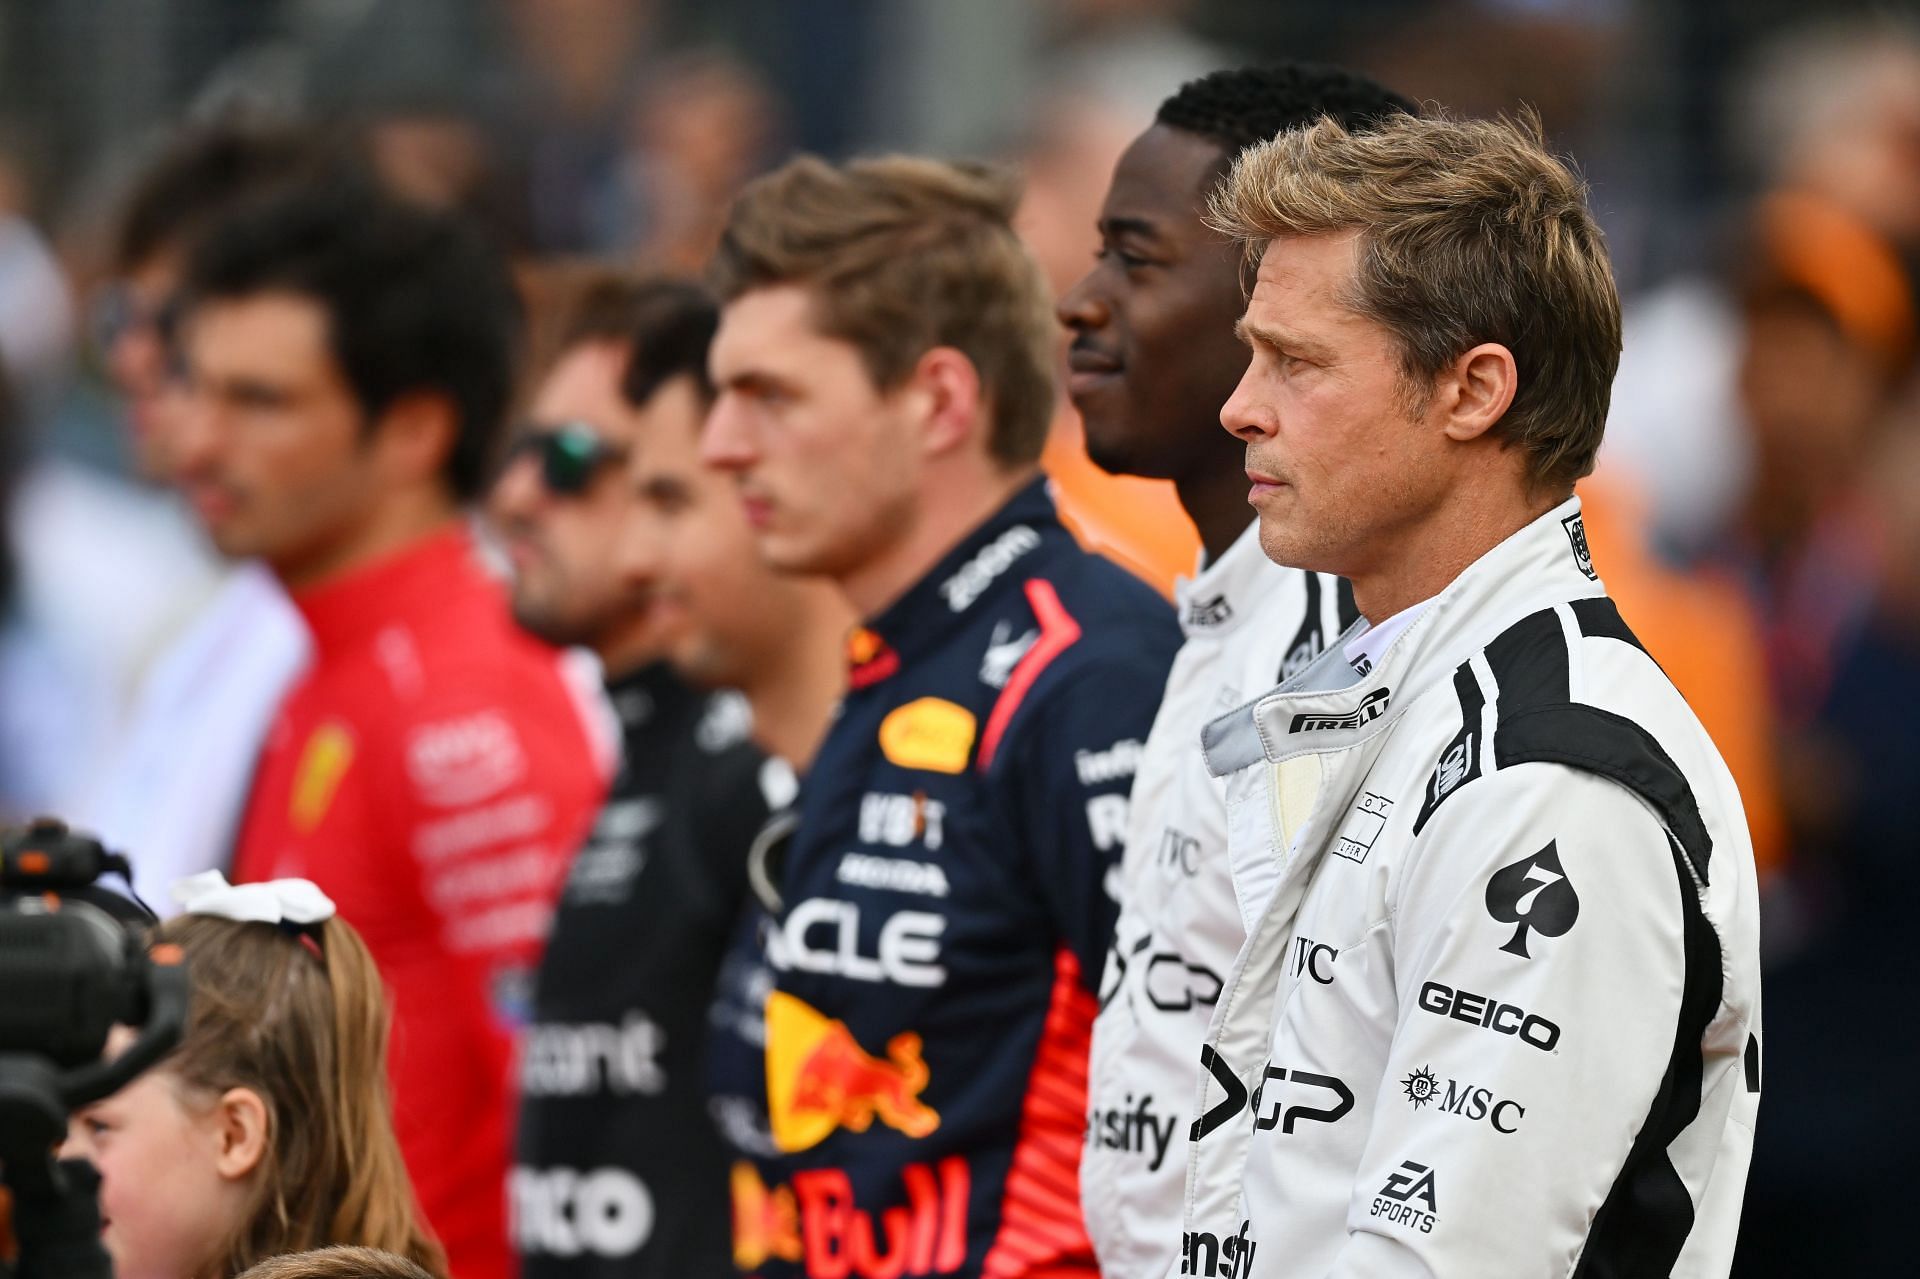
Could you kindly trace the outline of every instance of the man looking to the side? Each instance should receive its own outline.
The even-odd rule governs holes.
[[[1068,390],[1081,414],[1089,457],[1109,471],[1172,481],[1205,546],[1202,568],[1175,589],[1179,620],[1186,636],[1135,775],[1119,917],[1103,980],[1091,1058],[1087,1144],[1081,1167],[1082,1200],[1103,1273],[1116,1279],[1163,1279],[1176,1259],[1195,1064],[1219,991],[1246,934],[1226,857],[1227,815],[1221,785],[1210,777],[1196,744],[1207,721],[1315,659],[1355,620],[1351,596],[1337,578],[1276,566],[1263,554],[1247,497],[1241,446],[1218,430],[1218,413],[1245,367],[1245,350],[1233,333],[1244,304],[1241,249],[1203,223],[1206,200],[1242,148],[1328,115],[1355,129],[1414,106],[1364,77],[1333,68],[1291,64],[1213,73],[1180,88],[1118,161],[1100,218],[1101,250],[1097,264],[1059,301],[1058,316],[1073,332]]]
[[[705,1049],[716,976],[747,897],[747,851],[772,809],[790,798],[791,773],[748,740],[750,712],[738,696],[693,688],[664,662],[682,634],[707,634],[706,614],[686,607],[687,586],[667,574],[658,525],[725,481],[697,473],[697,434],[707,405],[706,354],[718,315],[712,299],[691,283],[610,277],[587,289],[554,364],[534,394],[531,420],[491,493],[490,509],[515,567],[512,602],[519,622],[552,643],[582,645],[598,655],[623,733],[623,762],[592,832],[573,860],[539,972],[522,1064],[523,1095],[512,1184],[515,1230],[525,1279],[723,1274],[730,1267],[729,1147],[708,1117]],[[731,583],[752,591],[767,669],[755,673],[769,718],[778,702],[823,729],[840,682],[841,608],[825,584],[775,578],[753,563]],[[729,543],[738,558],[754,558],[743,532]]]
[[[1239,330],[1253,357],[1220,419],[1242,443],[1263,547],[1278,563],[1347,577],[1367,624],[1277,689],[1205,730],[1209,766],[1228,779],[1229,852],[1250,930],[1205,1045],[1179,1268],[1190,1275],[1725,1275],[1738,1221],[1762,1073],[1754,861],[1736,788],[1707,735],[1609,600],[1585,540],[1574,482],[1593,468],[1620,346],[1619,303],[1605,249],[1580,184],[1528,126],[1399,115],[1357,134],[1327,120],[1245,151],[1213,201],[1215,225],[1259,255],[1258,277]]]
[[[569,681],[561,655],[514,626],[501,585],[484,570],[462,512],[481,486],[510,393],[519,307],[505,263],[460,221],[408,207],[361,181],[291,187],[231,213],[200,240],[184,278],[185,404],[174,433],[181,488],[222,553],[261,559],[291,595],[313,638],[313,663],[286,697],[267,735],[238,839],[235,881],[298,876],[316,881],[364,937],[394,997],[392,1075],[396,1129],[426,1216],[463,1279],[506,1279],[514,1270],[504,1212],[512,1114],[510,1054],[560,878],[604,793],[607,760],[595,754],[586,707],[600,692]]]
[[[706,460],[733,472],[762,553],[776,569],[832,577],[861,616],[846,700],[811,768],[780,878],[781,909],[768,941],[777,984],[767,1003],[767,1086],[772,1138],[783,1157],[760,1163],[770,1196],[795,1205],[799,1239],[762,1261],[761,1276],[1093,1273],[1076,1193],[1088,1032],[1114,910],[1107,883],[1124,832],[1127,788],[1178,638],[1171,616],[1149,587],[1078,547],[1056,517],[1036,468],[1051,416],[1050,319],[1038,270],[1012,233],[1013,186],[990,171],[901,157],[833,166],[804,157],[746,188],[733,209],[714,266],[724,308],[710,363],[719,395],[702,443]]]

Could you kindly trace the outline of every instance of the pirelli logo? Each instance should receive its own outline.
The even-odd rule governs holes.
[[[1384,714],[1390,699],[1390,689],[1382,688],[1368,693],[1353,711],[1339,715],[1306,713],[1296,714],[1290,728],[1293,733],[1359,728]]]

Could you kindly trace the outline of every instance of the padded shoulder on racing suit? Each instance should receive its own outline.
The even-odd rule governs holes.
[[[1038,480],[969,536],[903,598],[854,636],[849,695],[807,779],[782,875],[782,908],[767,934],[776,987],[767,1003],[767,1088],[775,1157],[758,1160],[754,1222],[780,1228],[735,1250],[764,1276],[1094,1273],[1076,1192],[1094,992],[1116,909],[1109,886],[1124,839],[1133,762],[1150,727],[1179,635],[1166,602],[1123,571],[1081,549],[1059,522]]]

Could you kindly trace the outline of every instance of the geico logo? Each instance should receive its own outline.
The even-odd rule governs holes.
[[[1555,1023],[1510,1004],[1503,1003],[1463,990],[1456,990],[1438,982],[1429,981],[1420,989],[1418,1004],[1425,1011],[1518,1038],[1543,1051],[1553,1051],[1561,1035],[1561,1028]]]
[[[629,1011],[620,1026],[604,1023],[536,1025],[530,1029],[522,1058],[522,1084],[528,1096],[587,1096],[605,1090],[615,1095],[656,1095],[665,1090],[667,1079],[658,1061],[666,1038],[661,1028],[639,1011]]]
[[[943,843],[944,804],[919,793],[908,795],[871,792],[862,797],[858,826],[861,843],[902,847],[921,842],[929,850],[938,850]]]
[[[965,1159],[951,1155],[932,1166],[913,1162],[900,1170],[907,1201],[904,1206],[866,1209],[856,1207],[851,1178],[840,1168],[812,1169],[794,1174],[792,1188],[798,1207],[806,1275],[814,1279],[891,1279],[956,1273],[966,1262],[970,1171]]]
[[[1223,986],[1221,978],[1204,965],[1188,963],[1176,952],[1162,951],[1149,957],[1144,978],[1144,987],[1150,1003],[1160,1011],[1181,1012],[1200,1006],[1212,1007],[1217,1002]]]
[[[1517,1123],[1525,1116],[1526,1108],[1517,1102],[1497,1098],[1490,1089],[1448,1079],[1443,1090],[1438,1079],[1427,1067],[1421,1067],[1403,1080],[1402,1086],[1415,1111],[1435,1102],[1442,1112],[1466,1118],[1472,1121],[1489,1120],[1496,1131],[1507,1135],[1517,1131]]]
[[[828,898],[812,898],[797,904],[783,921],[769,932],[769,958],[775,968],[837,975],[854,980],[914,987],[937,987],[945,984],[946,969],[937,962],[947,920],[941,915],[919,911],[897,911],[881,925],[872,956],[860,953],[860,909],[856,904]]]
[[[638,1178],[625,1169],[605,1167],[584,1172],[567,1168],[537,1169],[513,1168],[510,1178],[513,1235],[523,1253],[570,1257],[592,1254],[609,1258],[628,1257],[638,1251],[649,1238],[656,1214],[652,1198]]]
[[[1250,1274],[1257,1243],[1249,1239],[1250,1221],[1243,1221],[1237,1233],[1223,1239],[1211,1233],[1184,1232],[1182,1242],[1182,1257],[1180,1273],[1184,1275],[1216,1276],[1220,1279],[1243,1279]]]

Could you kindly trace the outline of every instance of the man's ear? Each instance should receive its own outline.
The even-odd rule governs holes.
[[[263,1161],[270,1138],[268,1108],[258,1093],[250,1088],[236,1087],[227,1090],[216,1100],[213,1120],[217,1142],[216,1171],[226,1181],[239,1181],[250,1175]]]
[[[1462,354],[1436,381],[1437,406],[1442,416],[1442,426],[1449,438],[1462,443],[1482,437],[1505,415],[1517,391],[1517,369],[1511,350],[1499,343],[1483,343]]]
[[[445,394],[417,392],[401,396],[389,405],[376,425],[375,447],[385,465],[396,478],[409,481],[430,480],[441,475],[453,451],[458,434],[457,409]]]
[[[904,389],[915,398],[922,412],[921,440],[924,452],[931,457],[946,454],[964,446],[984,429],[985,392],[978,371],[972,361],[955,347],[933,347],[920,357]]]

